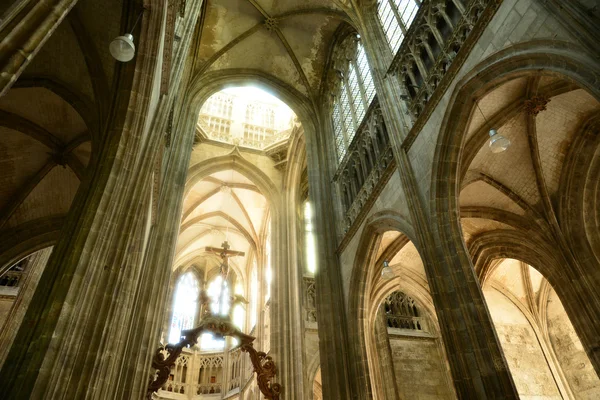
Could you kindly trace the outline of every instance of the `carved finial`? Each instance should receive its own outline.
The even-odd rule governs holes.
[[[278,20],[274,18],[270,17],[269,17],[264,20],[264,24],[266,28],[269,32],[271,32],[275,31],[278,27]]]
[[[526,100],[524,104],[524,108],[526,113],[533,116],[537,116],[541,111],[547,110],[547,103],[551,100],[547,97],[543,96],[535,96],[527,100]]]

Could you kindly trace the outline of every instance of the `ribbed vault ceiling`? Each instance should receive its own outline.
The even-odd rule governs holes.
[[[318,91],[321,81],[329,45],[336,29],[342,21],[348,20],[345,14],[330,0],[284,0],[280,1],[256,0],[207,0],[206,15],[203,22],[200,43],[196,58],[198,73],[231,69],[251,69],[275,78],[289,85],[300,93],[309,97]]]
[[[191,189],[184,200],[181,228],[177,248],[177,261],[174,265],[174,269],[183,264],[196,263],[209,256],[204,250],[207,246],[219,248],[226,239],[233,250],[243,251],[247,254],[243,257],[235,257],[231,261],[239,275],[244,276],[247,264],[253,251],[260,246],[266,226],[266,221],[268,214],[268,204],[266,199],[255,185],[242,175],[234,171],[228,170],[212,174],[197,182]]]
[[[556,214],[561,193],[560,181],[571,144],[585,121],[600,112],[600,104],[589,93],[570,82],[556,76],[544,75],[534,75],[513,79],[498,86],[479,100],[481,111],[473,108],[463,153],[462,167],[464,175],[460,200],[463,229],[467,243],[473,237],[495,229],[519,229],[517,221],[534,221],[544,214],[544,203],[551,205]],[[494,155],[488,148],[487,131],[490,125],[495,127],[499,133],[510,139],[512,143],[508,150]],[[537,96],[549,99],[544,111],[535,116],[528,115],[525,111],[525,101]],[[485,125],[484,116],[490,123]]]

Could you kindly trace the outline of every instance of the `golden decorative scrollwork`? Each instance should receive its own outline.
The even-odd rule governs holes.
[[[267,355],[264,352],[254,349],[252,342],[241,344],[241,350],[248,353],[257,376],[257,381],[259,388],[267,400],[278,400],[282,389],[280,384],[271,382],[274,378],[276,374],[276,367],[271,357]]]
[[[182,338],[179,343],[158,347],[152,361],[152,368],[157,369],[154,378],[150,380],[146,395],[147,400],[152,399],[152,394],[160,389],[168,379],[172,367],[181,353],[183,348],[195,345],[202,334],[208,332],[221,336],[230,336],[239,340],[241,350],[249,354],[254,370],[257,375],[257,383],[265,398],[271,400],[278,400],[282,389],[280,384],[272,382],[276,374],[276,367],[272,358],[264,353],[254,349],[253,344],[255,337],[245,334],[235,327],[228,316],[206,315],[198,327],[190,330],[182,331]],[[164,352],[169,353],[166,357]]]

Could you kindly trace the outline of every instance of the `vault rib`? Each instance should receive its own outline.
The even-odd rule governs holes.
[[[207,60],[198,73],[200,74],[208,69],[213,64],[224,54],[230,50],[242,41],[249,37],[263,27],[264,27],[264,23],[258,23],[236,37],[215,53]]]
[[[241,210],[250,227],[251,233],[255,242],[258,242],[258,236],[255,230],[255,228],[246,209],[239,198],[235,193],[234,191],[231,191],[231,194],[234,200],[237,204]]]
[[[51,159],[46,162],[46,163],[41,169],[30,178],[28,180],[23,186],[21,186],[15,195],[11,196],[11,200],[4,208],[0,214],[0,229],[3,227],[17,209],[51,170],[56,166],[56,163]]]
[[[279,28],[277,27],[275,31],[280,40],[284,46],[296,68],[299,75],[304,85],[305,85],[310,98],[311,88],[308,80],[297,58],[287,40]]]

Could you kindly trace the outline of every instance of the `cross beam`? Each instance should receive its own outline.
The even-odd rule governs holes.
[[[211,247],[205,247],[205,251],[213,253],[218,254],[223,258],[226,258],[236,256],[244,256],[245,252],[233,250],[230,250],[230,246],[227,241],[223,242],[223,243],[221,248]]]

